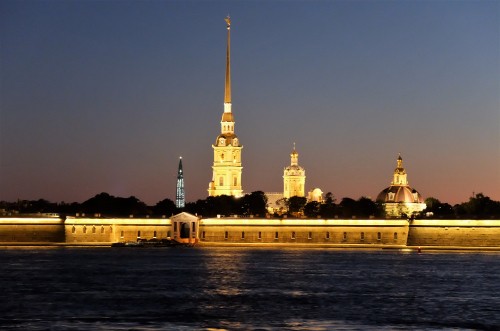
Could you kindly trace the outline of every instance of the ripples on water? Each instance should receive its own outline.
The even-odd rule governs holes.
[[[1,275],[0,327],[7,330],[236,330],[463,330],[500,330],[500,254],[425,253],[421,254],[392,251],[343,251],[327,249],[201,248],[57,248],[53,249],[0,249]]]

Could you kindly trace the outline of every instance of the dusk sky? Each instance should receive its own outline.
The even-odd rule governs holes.
[[[165,198],[174,199],[179,155],[183,157],[187,202],[205,198],[212,173],[213,152],[211,147],[220,131],[220,120],[223,109],[226,32],[225,16],[229,13],[232,21],[231,36],[232,109],[236,120],[235,131],[243,146],[243,191],[283,192],[283,168],[290,164],[290,153],[295,141],[300,163],[306,170],[306,191],[318,187],[338,198],[374,197],[389,184],[400,152],[411,184],[426,198],[431,196],[452,204],[467,201],[474,191],[500,201],[500,1],[10,1],[0,1],[0,200],[45,199],[55,202],[81,202],[101,192],[123,197],[134,196],[151,205]]]

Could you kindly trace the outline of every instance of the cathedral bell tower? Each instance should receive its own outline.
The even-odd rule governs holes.
[[[290,155],[291,159],[291,164],[284,169],[284,173],[283,177],[284,181],[284,187],[283,198],[289,198],[294,196],[303,197],[305,196],[305,169],[298,165],[298,157],[299,155],[295,147],[295,142],[294,144],[293,150]]]
[[[221,121],[221,133],[216,139],[215,143],[212,147],[214,151],[213,173],[212,180],[209,184],[208,191],[208,196],[216,196],[225,195],[238,197],[243,195],[241,180],[242,169],[241,158],[241,151],[243,147],[234,132],[235,123],[232,111],[231,92],[230,57],[230,32],[231,22],[229,16],[225,18],[227,26],[227,39],[226,62],[225,84],[224,103],[224,110]]]

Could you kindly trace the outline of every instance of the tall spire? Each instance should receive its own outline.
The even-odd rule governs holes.
[[[298,164],[298,154],[296,150],[296,146],[294,141],[293,146],[293,150],[291,154],[290,153],[291,159],[291,165],[294,166],[294,165],[297,166]]]
[[[176,194],[176,207],[179,208],[184,208],[185,206],[185,201],[184,182],[183,173],[182,162],[182,158],[181,156],[179,160],[178,173],[177,179]]]
[[[225,18],[225,19],[227,26],[227,40],[226,61],[225,84],[224,102],[225,106],[224,108],[225,112],[231,112],[231,84],[230,61],[230,31],[231,21],[229,15]]]

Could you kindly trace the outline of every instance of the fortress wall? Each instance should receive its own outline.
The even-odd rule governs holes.
[[[25,242],[64,242],[64,221],[58,218],[0,218],[0,242],[14,243]]]
[[[323,244],[353,244],[406,245],[408,230],[408,222],[404,220],[315,220],[300,219],[296,220],[252,219],[229,219],[202,219],[200,223],[200,242],[213,243],[252,243]]]
[[[66,243],[82,242],[89,243],[96,242],[103,243],[108,243],[130,241],[157,239],[165,239],[170,235],[171,227],[171,223],[170,219],[109,219],[87,218],[68,218],[65,223]]]
[[[500,247],[500,220],[413,220],[410,226],[408,240],[408,246],[450,246],[473,247]]]

